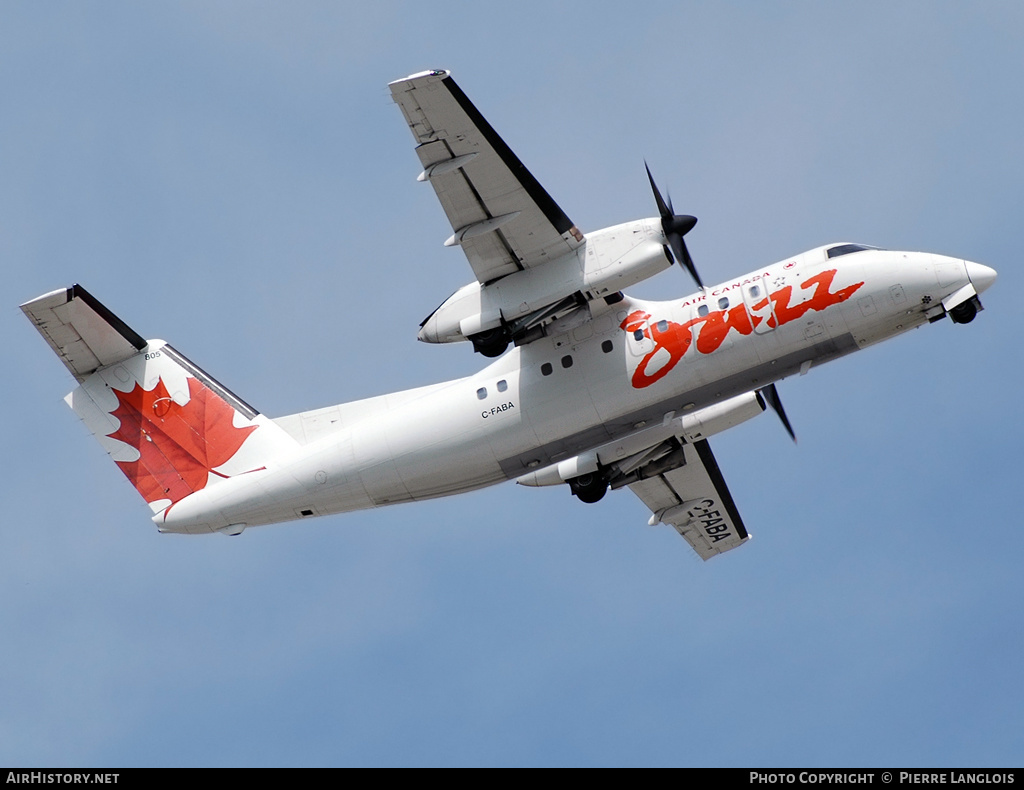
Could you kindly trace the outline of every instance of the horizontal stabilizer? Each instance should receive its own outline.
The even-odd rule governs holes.
[[[146,347],[147,341],[131,329],[98,301],[81,286],[76,284],[69,288],[58,290],[22,304],[21,308],[57,355],[80,383],[99,368],[109,366],[130,358]]]

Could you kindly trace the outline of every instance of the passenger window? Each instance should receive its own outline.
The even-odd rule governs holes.
[[[613,344],[611,340],[604,340],[601,347],[604,353],[610,353],[613,349]]]
[[[571,355],[567,355],[561,358],[561,363],[564,368],[570,368],[573,364],[573,359]]]
[[[726,310],[729,306],[729,301],[728,297],[722,297],[718,302],[719,309]]]
[[[752,285],[749,290],[749,293],[752,298],[756,298],[760,297],[760,287],[757,285]]]
[[[548,376],[552,374],[553,370],[551,363],[546,362],[541,365],[541,372],[543,376]]]
[[[667,320],[662,320],[658,322],[657,327],[658,331],[662,333],[666,332],[668,327],[667,324]]]
[[[497,392],[505,392],[508,387],[506,380],[499,380],[497,383]]]
[[[633,334],[635,340],[639,341],[643,339],[644,333],[642,329],[636,329]]]
[[[709,307],[705,304],[701,304],[698,308],[698,315],[701,317],[706,317],[709,313]]]
[[[487,397],[487,392],[486,388],[481,388],[477,390],[477,395],[478,399],[482,400]]]

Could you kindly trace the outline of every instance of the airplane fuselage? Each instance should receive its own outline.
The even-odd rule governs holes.
[[[443,245],[461,250],[474,276],[420,322],[418,339],[426,343],[461,343],[495,362],[462,379],[271,419],[248,404],[169,344],[137,334],[79,283],[23,302],[21,309],[79,384],[65,399],[149,506],[160,532],[239,534],[248,527],[451,495],[511,480],[526,486],[565,485],[582,503],[596,503],[609,491],[628,487],[650,513],[649,524],[668,524],[705,560],[740,546],[751,537],[707,439],[771,408],[796,439],[774,382],[947,315],[956,323],[969,323],[982,308],[978,295],[996,279],[995,270],[962,259],[839,243],[814,249],[707,288],[684,240],[698,218],[677,211],[645,168],[659,216],[582,232],[442,68],[391,81],[389,88],[415,140],[420,175],[437,196],[452,232]],[[624,295],[625,290],[672,267],[686,271],[700,290],[682,299],[649,302]]]
[[[550,327],[549,336],[513,349],[471,377],[274,420],[295,446],[254,471],[221,480],[185,498],[153,517],[162,532],[237,532],[245,527],[456,494],[512,479],[539,480],[538,473],[603,448],[598,463],[606,463],[616,441],[708,408],[913,328],[944,314],[942,302],[971,287],[979,293],[995,278],[991,269],[959,259],[922,253],[861,249],[831,257],[820,247],[681,299],[655,302],[629,298],[593,300],[587,322]]]

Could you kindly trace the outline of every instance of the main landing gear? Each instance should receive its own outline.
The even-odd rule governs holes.
[[[589,504],[598,502],[603,498],[608,488],[608,483],[599,471],[578,476],[568,481],[572,493],[583,502]]]
[[[470,336],[474,351],[479,353],[488,358],[494,358],[499,356],[504,353],[508,346],[509,342],[508,333],[504,327],[497,327],[497,328],[483,332]]]

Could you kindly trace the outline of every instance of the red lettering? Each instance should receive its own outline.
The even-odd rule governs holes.
[[[819,273],[800,284],[800,291],[814,290],[810,297],[794,305],[790,305],[793,295],[793,286],[788,285],[774,292],[753,306],[755,314],[752,319],[743,302],[729,309],[711,312],[707,315],[694,318],[684,324],[667,321],[665,332],[658,329],[658,322],[650,323],[650,314],[637,310],[630,314],[620,325],[627,332],[643,331],[643,336],[652,340],[656,346],[644,356],[634,371],[631,382],[634,388],[643,388],[653,384],[665,376],[687,352],[693,343],[692,327],[698,327],[695,346],[700,354],[711,354],[723,345],[731,329],[743,336],[749,335],[764,318],[756,313],[767,307],[769,297],[774,306],[774,315],[767,318],[769,327],[780,326],[800,318],[810,311],[820,311],[849,299],[864,283],[860,282],[834,292],[829,289],[838,271],[834,269]],[[648,366],[661,350],[669,355],[653,372],[648,372]],[[736,287],[738,282],[722,291]],[[756,277],[768,277],[767,273]]]
[[[840,303],[850,298],[864,283],[858,283],[833,293],[829,289],[838,270],[828,270],[807,279],[800,287],[804,291],[814,286],[814,292],[810,298],[791,307],[789,303],[793,292],[792,286],[786,286],[770,295],[775,307],[778,326],[800,318],[810,311],[821,311],[832,305]],[[769,325],[774,325],[770,318]]]

